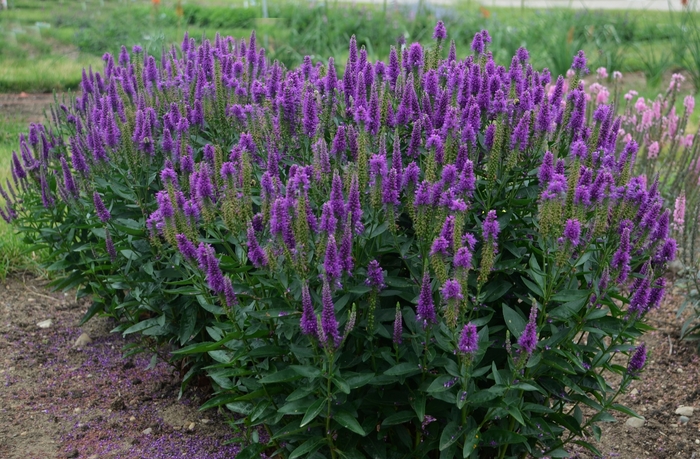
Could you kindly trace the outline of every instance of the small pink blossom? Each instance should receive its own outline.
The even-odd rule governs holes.
[[[678,73],[672,75],[672,78],[669,87],[669,91],[678,91],[680,90],[680,86],[683,81],[685,81],[685,77],[682,75]]]
[[[604,79],[608,78],[608,73],[606,68],[604,67],[599,67],[596,71],[599,79]]]
[[[694,134],[688,134],[683,137],[682,136],[680,142],[682,147],[689,148],[692,146],[693,142]]]
[[[687,116],[690,116],[694,110],[695,102],[695,98],[691,95],[689,95],[685,97],[684,101],[684,105],[686,112]]]
[[[623,76],[621,72],[617,71],[614,71],[613,74],[613,79],[616,80],[621,80]]]
[[[648,159],[654,159],[658,157],[659,150],[660,150],[659,144],[656,140],[648,147]]]
[[[573,69],[568,69],[566,75],[566,77],[570,79],[571,78],[575,75],[575,73]]]
[[[639,97],[636,103],[635,104],[635,108],[639,114],[640,113],[641,113],[648,110],[645,100],[643,97]],[[632,90],[631,92],[627,94],[631,94]]]
[[[610,95],[609,91],[605,88],[603,87],[596,97],[596,103],[599,104],[606,104],[608,101]]]
[[[685,220],[686,202],[686,198],[684,193],[683,193],[675,199],[675,206],[673,216],[673,227],[678,231],[683,231]]]

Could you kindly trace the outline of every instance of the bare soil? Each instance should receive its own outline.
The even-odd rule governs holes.
[[[91,458],[232,458],[240,448],[237,444],[224,445],[234,434],[221,413],[197,411],[207,395],[201,390],[188,390],[179,401],[179,377],[162,361],[149,371],[150,354],[122,359],[122,347],[130,341],[109,331],[117,324],[101,318],[89,321],[82,329],[76,326],[88,306],[64,294],[51,292],[41,286],[44,282],[33,278],[11,278],[0,285],[0,459]],[[92,341],[76,348],[74,343],[85,332]],[[46,329],[37,324],[48,319],[52,322]]]

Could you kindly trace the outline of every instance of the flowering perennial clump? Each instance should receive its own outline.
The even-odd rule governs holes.
[[[2,190],[4,219],[19,222],[29,241],[51,248],[52,268],[64,272],[56,287],[78,287],[95,300],[84,320],[99,312],[122,320],[118,331],[146,335],[143,350],[166,341],[180,346],[170,357],[185,368],[183,386],[200,372],[209,375],[216,394],[204,407],[224,406],[240,415],[243,426],[264,425],[271,438],[247,445],[247,453],[298,457],[319,451],[327,457],[429,455],[438,450],[446,457],[561,456],[567,444],[585,435],[600,436],[596,423],[620,407],[601,376],[618,350],[632,350],[646,313],[663,299],[665,265],[675,256],[675,242],[669,235],[670,211],[664,208],[657,177],[635,175],[639,141],[619,134],[629,115],[617,116],[614,103],[591,98],[581,79],[589,72],[583,51],[576,55],[568,78],[531,67],[527,50],[520,48],[507,67],[493,60],[486,30],[475,34],[470,55],[459,59],[453,42],[446,53],[447,30],[441,21],[434,29],[432,47],[415,43],[391,49],[388,62],[372,62],[352,37],[346,66],[340,72],[333,59],[315,63],[309,57],[295,70],[268,61],[254,34],[247,40],[220,37],[197,45],[191,37],[157,57],[124,47],[117,58],[106,53],[103,72],[86,71],[78,98],[52,108],[49,125],[33,124],[12,160],[12,178]],[[637,350],[622,381],[626,385],[644,366]],[[675,226],[684,218],[677,205]]]

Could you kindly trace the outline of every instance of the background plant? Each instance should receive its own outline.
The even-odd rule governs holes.
[[[78,99],[52,109],[52,124],[32,126],[12,162],[13,182],[6,183],[4,217],[17,223],[29,242],[45,248],[53,257],[51,269],[65,271],[56,287],[75,287],[95,301],[84,319],[98,312],[120,319],[118,331],[145,335],[144,345],[179,366],[185,385],[203,371],[211,379],[216,395],[203,408],[222,406],[240,415],[236,423],[265,429],[242,454],[350,457],[446,456],[477,457],[563,456],[572,441],[595,451],[583,436],[600,437],[599,422],[613,421],[612,410],[635,415],[615,400],[642,368],[647,351],[635,341],[646,329],[643,316],[662,301],[665,266],[676,254],[658,182],[632,175],[639,142],[620,138],[615,106],[598,98],[589,104],[579,81],[588,72],[584,52],[576,53],[568,80],[531,67],[526,49],[520,47],[507,68],[491,60],[488,31],[476,32],[469,57],[459,61],[440,21],[431,48],[416,43],[391,51],[388,63],[373,62],[352,37],[342,78],[332,60],[316,66],[309,57],[295,70],[268,61],[256,41],[220,37],[197,46],[189,37],[157,59],[138,46],[106,57],[103,72],[85,71]],[[610,372],[621,374],[622,382],[614,387],[603,377]],[[631,357],[628,366],[612,359],[620,352]],[[159,342],[182,348],[167,356]]]

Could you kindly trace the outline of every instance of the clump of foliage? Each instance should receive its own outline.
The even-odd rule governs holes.
[[[632,174],[639,143],[619,137],[620,122],[613,105],[601,102],[592,110],[580,79],[588,70],[584,52],[576,54],[569,79],[532,68],[527,50],[519,49],[507,68],[496,63],[487,49],[492,37],[484,30],[474,36],[471,53],[460,60],[440,21],[431,48],[416,43],[391,49],[388,62],[371,62],[353,36],[343,77],[337,76],[334,59],[314,64],[309,57],[295,70],[267,61],[253,34],[248,41],[220,37],[197,46],[189,37],[157,59],[138,48],[105,58],[104,72],[84,74],[81,95],[68,105],[55,106],[50,125],[32,125],[14,160],[2,216],[18,225],[28,242],[47,248],[59,277],[56,288],[74,288],[95,300],[85,319],[99,312],[122,321],[116,332],[143,334],[147,347],[167,342],[180,347],[168,357],[182,369],[184,387],[196,374],[208,374],[216,394],[204,407],[226,406],[244,427],[263,426],[240,456],[329,457],[563,457],[572,443],[597,451],[585,438],[600,438],[600,422],[613,421],[612,411],[635,415],[615,400],[644,366],[646,348],[636,342],[646,329],[643,317],[663,300],[665,266],[676,254],[657,181]],[[613,372],[623,376],[615,387],[605,378]]]

